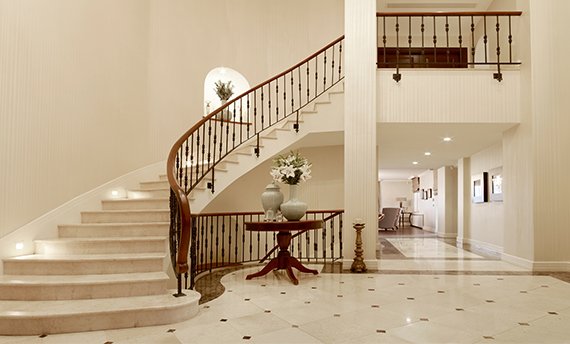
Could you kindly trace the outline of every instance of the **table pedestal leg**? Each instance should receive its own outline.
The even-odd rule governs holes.
[[[291,232],[279,232],[277,235],[277,239],[280,250],[277,257],[272,259],[263,269],[258,272],[246,276],[246,280],[265,275],[271,271],[277,269],[282,269],[286,270],[287,274],[294,284],[298,285],[298,280],[294,274],[292,268],[295,268],[301,272],[318,274],[318,270],[309,269],[302,265],[295,257],[291,257],[290,253],[288,249],[291,239]]]

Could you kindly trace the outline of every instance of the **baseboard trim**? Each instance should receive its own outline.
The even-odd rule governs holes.
[[[478,240],[466,238],[462,237],[464,238],[458,238],[455,242],[462,244],[468,244],[473,246],[480,250],[487,251],[494,254],[502,255],[503,253],[503,247],[485,242],[480,241]]]
[[[533,270],[533,261],[523,258],[504,253],[502,253],[501,256],[501,260],[502,260],[509,263],[529,270]]]

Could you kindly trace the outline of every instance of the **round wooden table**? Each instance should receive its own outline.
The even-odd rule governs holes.
[[[300,231],[304,232],[308,230],[321,229],[323,225],[323,220],[308,220],[306,221],[263,222],[246,222],[245,225],[246,230],[253,231],[277,231],[277,245],[279,249],[278,257],[274,258],[260,271],[246,276],[246,281],[253,278],[263,276],[273,270],[284,269],[291,280],[296,286],[299,283],[292,270],[293,267],[301,272],[318,274],[318,270],[309,269],[301,264],[298,259],[292,257],[288,249],[292,238],[291,231]],[[262,263],[273,251],[272,249],[261,261]]]

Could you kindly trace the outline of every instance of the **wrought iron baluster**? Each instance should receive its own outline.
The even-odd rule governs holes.
[[[450,63],[450,59],[449,34],[449,27],[448,16],[445,16],[445,23],[446,41],[446,62],[449,66]]]
[[[292,70],[290,73],[290,80],[291,98],[291,111],[293,111],[294,107],[294,74]]]
[[[271,98],[271,82],[269,82],[268,87],[268,114],[269,126],[272,126],[272,120],[271,109],[272,105]]]
[[[512,40],[513,42],[512,36],[511,19],[511,15],[508,16],[509,32],[508,36],[509,50],[509,62],[512,63]]]
[[[471,20],[470,30],[471,32],[471,49],[472,63],[475,64],[475,48],[474,33],[475,29],[474,20],[473,16],[470,16]]]
[[[342,41],[339,44],[339,64],[338,68],[339,78],[340,80],[342,73]]]
[[[219,246],[219,216],[215,216],[216,224],[216,234],[215,239],[216,255],[215,259],[216,261],[216,265],[215,263],[216,268],[219,267],[219,256],[218,252],[220,251]],[[214,222],[212,218],[212,223]]]
[[[399,72],[400,55],[399,38],[399,17],[396,17],[395,31],[396,33],[396,72],[393,76],[393,80],[397,81],[398,83],[401,79],[401,75]]]
[[[283,117],[285,118],[287,115],[286,105],[287,103],[286,88],[287,90],[286,84],[287,86],[286,79],[286,75],[283,75]]]
[[[264,128],[265,130],[264,117],[264,86],[262,86],[261,89],[261,126],[260,130],[261,132]]]
[[[383,44],[383,61],[384,67],[387,67],[386,63],[386,45],[387,41],[386,30],[386,17],[382,17],[383,21],[383,34],[382,38]],[[340,72],[339,75],[340,77]]]
[[[485,16],[483,16],[484,28],[484,34],[483,38],[484,46],[484,61],[486,65],[488,63],[487,50],[488,37],[487,34],[487,17]]]
[[[315,94],[314,98],[316,98],[318,93],[317,94],[318,90],[318,56],[319,55],[315,56]]]
[[[408,18],[408,41],[409,55],[410,67],[413,67],[414,63],[413,64],[412,54],[411,52],[412,50],[412,27],[411,21],[412,23],[412,18],[410,15]]]
[[[494,73],[494,79],[495,79],[500,82],[502,81],[501,65],[500,60],[501,51],[500,46],[500,26],[499,17],[497,14],[496,19],[496,36],[497,44],[496,48],[497,62],[497,73]]]
[[[425,58],[425,31],[424,16],[421,16],[421,24],[420,28],[421,34],[421,56],[420,60],[427,64],[427,60]]]
[[[325,49],[324,53],[323,76],[323,91],[326,90],[326,79],[327,61],[327,57],[326,53],[327,51]]]
[[[189,188],[188,181],[188,171],[189,165],[188,167],[189,161],[189,143],[188,139],[186,139],[185,146],[184,167],[185,165],[184,172],[184,191],[186,195],[187,193]]]
[[[209,255],[208,259],[209,265],[209,272],[211,272],[213,267],[213,248],[214,244],[213,227],[213,219],[210,217],[208,217],[209,231],[209,243],[210,241],[209,250]]]
[[[254,132],[253,135],[256,135],[258,131],[257,126],[258,119],[257,118],[257,90],[254,90],[253,95],[253,125],[254,123],[253,132]],[[248,137],[249,139],[249,134]]]
[[[299,109],[303,103],[302,102],[302,88],[301,84],[302,82],[300,66],[298,68],[297,66],[298,78],[298,95]]]
[[[310,72],[310,66],[309,61],[307,61],[306,66],[306,90],[307,102],[309,102],[310,96],[310,76],[309,78]]]
[[[276,79],[276,88],[275,86],[276,92],[276,98],[275,96],[276,102],[276,122],[279,121],[279,79]]]
[[[333,45],[332,50],[331,70],[331,84],[333,85],[335,84],[334,80],[335,62],[335,49],[336,45]]]
[[[434,57],[434,64],[438,63],[437,62],[437,39],[436,22],[436,18],[437,17],[433,16],[433,41],[434,47],[433,45]]]
[[[462,33],[461,16],[458,16],[459,35],[458,38],[459,48],[459,53],[460,65],[463,66],[463,58],[462,53],[463,51],[462,46],[463,40]]]
[[[250,93],[248,93],[247,96],[246,106],[247,108],[247,119],[248,124],[246,126],[246,139],[247,141],[250,137],[250,127],[249,123],[251,123],[251,119],[250,98]],[[243,144],[243,139],[242,142]]]

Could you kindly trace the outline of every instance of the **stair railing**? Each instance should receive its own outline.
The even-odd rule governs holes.
[[[502,81],[501,65],[521,65],[514,56],[513,49],[514,18],[521,16],[522,12],[518,11],[499,11],[495,12],[397,12],[377,13],[377,68],[396,68],[393,78],[398,83],[401,79],[400,68],[415,68],[419,67],[440,68],[465,68],[469,66],[482,65],[496,66],[497,72],[492,75],[498,82]],[[477,43],[482,39],[480,47],[481,55],[477,54]]]
[[[215,167],[232,152],[251,143],[254,155],[260,155],[260,134],[265,130],[293,116],[295,120],[293,127],[298,133],[300,111],[319,96],[344,79],[344,70],[342,66],[344,35],[292,67],[236,97],[203,118],[176,141],[169,154],[167,162],[167,175],[171,191],[170,196],[170,248],[172,264],[178,280],[178,292],[175,296],[182,296],[182,275],[189,272],[188,256],[191,237],[195,238],[196,233],[191,232],[192,226],[192,216],[188,196],[201,182],[206,181],[206,186],[213,194],[215,190]]]

